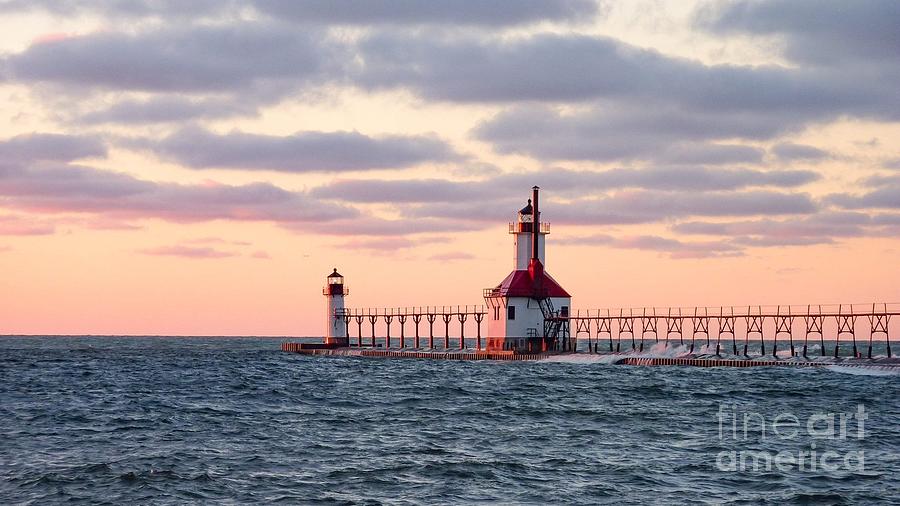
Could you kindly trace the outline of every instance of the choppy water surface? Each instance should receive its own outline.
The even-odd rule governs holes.
[[[596,357],[579,356],[553,361],[501,363],[306,357],[279,352],[280,340],[249,338],[0,338],[0,503],[50,503],[77,500],[112,503],[261,502],[390,503],[773,503],[900,503],[900,376],[887,372],[815,368],[719,369],[611,366]],[[818,452],[833,451],[839,469],[809,471],[790,466],[729,471],[728,452],[753,451],[767,453],[808,451],[814,443]],[[740,419],[748,412],[771,421],[780,414],[795,416],[803,427],[795,438],[774,437],[770,425],[764,441],[753,428],[744,439]],[[845,414],[847,439],[812,439],[804,426],[816,412]],[[857,439],[855,413],[861,403],[866,411],[864,438]],[[730,417],[738,417],[738,438],[733,437]],[[852,461],[862,451],[864,467]],[[826,427],[821,417],[813,428]]]

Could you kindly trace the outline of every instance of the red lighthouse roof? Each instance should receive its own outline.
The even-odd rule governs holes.
[[[513,270],[494,290],[500,295],[508,297],[532,297],[534,293],[534,285],[531,274],[528,270]],[[566,298],[571,297],[569,293],[562,288],[546,271],[541,270],[542,280],[541,285],[547,297],[561,297]]]

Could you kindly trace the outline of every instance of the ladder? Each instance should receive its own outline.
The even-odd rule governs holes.
[[[537,299],[544,319],[544,338],[550,343],[552,343],[554,349],[559,343],[559,336],[562,325],[562,321],[558,319],[559,313],[554,307],[551,299],[547,297],[541,299]]]

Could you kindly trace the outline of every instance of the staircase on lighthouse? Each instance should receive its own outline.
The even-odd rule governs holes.
[[[349,295],[349,291],[344,285],[344,278],[335,268],[331,274],[327,276],[327,282],[323,290],[323,294],[326,298],[326,333],[324,341],[325,344],[337,347],[344,347],[349,345],[348,331],[346,321],[344,317],[346,311],[344,301],[345,296]]]
[[[503,350],[530,353],[563,349],[570,346],[569,329],[553,316],[568,316],[572,296],[546,272],[546,237],[549,233],[549,225],[541,222],[539,207],[539,187],[535,186],[527,205],[518,212],[516,222],[509,225],[509,233],[514,236],[514,269],[499,285],[484,290],[484,297],[488,307],[488,351]]]

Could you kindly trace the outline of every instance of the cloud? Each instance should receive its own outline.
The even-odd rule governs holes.
[[[701,11],[697,21],[699,26],[721,33],[778,36],[784,41],[785,55],[794,61],[818,65],[855,65],[873,62],[896,65],[900,39],[900,4],[892,0],[862,0],[850,4],[840,0],[743,0],[735,2],[722,2]]]
[[[800,170],[776,170],[766,171],[747,169],[716,169],[700,167],[663,167],[642,169],[614,169],[603,171],[584,171],[561,169],[548,169],[537,172],[523,172],[502,174],[479,181],[456,181],[441,179],[410,179],[400,180],[344,179],[311,189],[310,193],[313,197],[359,203],[448,203],[521,198],[531,186],[538,185],[556,195],[586,195],[602,193],[616,189],[631,188],[702,191],[731,190],[749,187],[797,187],[817,180],[821,177],[815,172]]]
[[[79,225],[89,229],[98,230],[104,230],[109,231],[113,230],[118,231],[134,231],[141,230],[145,227],[119,220],[114,220],[101,217],[96,217],[94,218],[80,221]]]
[[[847,209],[862,209],[871,208],[900,209],[900,175],[891,175],[887,176],[877,175],[864,179],[863,184],[874,189],[861,193],[842,193],[827,195],[824,200],[829,203]]]
[[[329,31],[327,23],[366,22],[397,24],[446,23],[478,24],[490,26],[581,18],[597,10],[597,3],[585,0],[528,0],[511,5],[497,0],[460,3],[384,1],[354,3],[352,8],[342,9],[329,2],[260,2],[259,9],[274,16],[247,17],[247,5],[232,4],[224,8],[212,2],[186,7],[180,2],[147,2],[125,7],[119,2],[102,2],[87,8],[75,3],[49,3],[44,8],[54,13],[89,10],[113,17],[120,15],[151,16],[165,22],[144,23],[138,30],[104,31],[39,39],[22,51],[4,56],[0,62],[7,80],[31,85],[38,83],[52,85],[47,97],[84,95],[128,91],[173,95],[130,100],[85,114],[87,123],[117,122],[142,123],[178,121],[187,118],[213,118],[253,114],[257,108],[306,91],[324,92],[327,85],[349,85],[362,61],[352,39]],[[204,13],[225,15],[214,23],[197,16]],[[22,2],[4,4],[7,11],[22,10]],[[302,18],[303,28],[289,21]],[[181,17],[194,22],[180,22]]]
[[[72,165],[31,167],[6,166],[0,165],[0,204],[6,207],[35,212],[58,213],[76,212],[102,215],[106,219],[120,220],[125,219],[155,218],[177,222],[191,222],[215,220],[268,221],[290,226],[297,226],[301,223],[320,223],[358,216],[358,211],[350,207],[317,201],[305,193],[289,191],[268,183],[253,183],[238,185],[229,185],[210,181],[199,184],[184,184],[143,180],[127,174]]]
[[[746,169],[671,168],[653,169],[616,169],[605,171],[577,171],[558,169],[539,172],[502,174],[477,182],[456,182],[448,180],[409,180],[372,182],[346,179],[306,192],[289,191],[268,183],[229,185],[210,181],[196,185],[143,180],[128,174],[76,165],[45,163],[0,165],[0,202],[9,208],[48,213],[89,213],[113,222],[149,218],[178,222],[221,220],[260,221],[273,222],[296,231],[333,235],[377,237],[395,237],[437,232],[479,230],[496,220],[506,220],[523,202],[528,187],[539,184],[552,192],[557,200],[546,201],[544,209],[554,220],[579,224],[606,223],[644,223],[688,216],[725,216],[772,215],[811,212],[816,207],[807,194],[741,189],[768,186],[797,186],[816,179],[817,173],[806,171],[766,171]],[[350,204],[365,203],[393,203],[402,219],[387,219],[364,215],[357,208],[328,201],[337,200]],[[227,137],[202,131],[227,151]],[[286,161],[290,158],[284,150],[276,154]],[[276,137],[263,140],[278,143],[285,139]],[[192,138],[194,147],[204,147],[202,142]]]
[[[42,133],[33,133],[20,135],[0,141],[0,164],[9,164],[44,161],[59,162],[66,162],[84,158],[105,157],[107,152],[104,142],[98,136],[86,135],[73,135]]]
[[[898,170],[900,170],[900,158],[895,158],[887,160],[883,163],[883,167],[887,169]]]
[[[707,142],[711,140],[738,138],[760,140],[776,137],[800,126],[795,118],[777,118],[775,113],[764,111],[749,111],[737,112],[692,110],[672,105],[646,106],[620,102],[601,104],[571,112],[556,107],[541,105],[526,105],[514,107],[502,112],[475,128],[473,134],[480,140],[491,143],[498,152],[523,154],[542,160],[589,160],[605,162],[619,160],[646,160],[670,163],[726,164],[739,162],[760,163],[763,151],[753,147]]]
[[[882,213],[871,215],[871,219],[873,224],[880,225],[900,225],[900,213]]]
[[[876,68],[864,74],[879,80],[864,83],[861,75],[849,76],[828,70],[766,66],[705,65],[697,61],[671,57],[602,36],[539,33],[520,37],[496,37],[376,32],[360,41],[357,48],[364,64],[354,78],[360,86],[371,89],[405,87],[428,99],[462,102],[520,102],[531,101],[581,103],[604,100],[630,103],[631,109],[649,111],[660,107],[719,114],[725,119],[730,115],[750,115],[749,120],[770,118],[765,129],[788,129],[813,119],[831,118],[843,112],[855,112],[881,116],[897,117],[900,106],[884,108],[885,99],[897,95]]]
[[[843,208],[850,209],[882,208],[893,209],[900,209],[900,186],[888,186],[860,194],[833,194],[826,197],[826,201]]]
[[[887,175],[877,174],[862,179],[860,183],[865,187],[875,188],[884,187],[900,186],[900,174],[889,174]]]
[[[20,236],[43,235],[49,235],[55,233],[55,226],[51,224],[27,217],[15,215],[0,215],[0,236]]]
[[[709,165],[736,164],[761,164],[764,153],[762,149],[751,146],[707,143],[695,143],[693,144],[673,144],[654,157],[656,160],[676,164]]]
[[[757,247],[771,247],[775,246],[779,247],[788,246],[804,246],[824,244],[830,244],[834,242],[832,238],[828,237],[785,237],[763,236],[761,237],[740,237],[733,239],[736,243],[748,246]]]
[[[69,17],[89,13],[114,18],[159,17],[173,19],[194,18],[206,15],[219,13],[223,8],[235,6],[231,0],[195,0],[188,2],[177,0],[95,0],[91,2],[83,2],[79,0],[4,0],[0,5],[0,12],[15,13],[42,10],[61,17]]]
[[[48,203],[58,199],[78,199],[83,201],[110,202],[117,198],[127,198],[151,192],[159,186],[149,181],[141,180],[123,173],[99,170],[77,165],[8,166],[0,165],[0,194],[12,202],[43,201]]]
[[[248,116],[256,114],[256,103],[247,103],[234,98],[230,99],[205,98],[195,99],[184,97],[163,95],[141,100],[123,100],[103,109],[89,111],[77,117],[77,122],[88,124],[114,123],[126,125],[173,122],[178,122],[197,119],[216,119],[237,116]]]
[[[828,152],[812,146],[790,143],[779,143],[772,148],[772,152],[781,160],[786,161],[794,161],[798,160],[815,161],[824,159],[831,156]]]
[[[97,0],[90,2],[63,0],[7,0],[0,4],[0,12],[24,12],[40,9],[52,14],[69,16],[90,13],[112,18],[127,18],[195,19],[205,17],[235,17],[243,10],[253,9],[256,16],[285,20],[304,25],[316,24],[363,25],[456,25],[497,28],[507,26],[516,26],[541,22],[577,22],[598,14],[599,3],[589,0],[520,0],[513,2],[498,0],[459,0],[451,2],[442,1],[438,2],[397,0],[368,0],[363,2],[352,0],[258,0],[247,2],[197,0],[186,2],[178,0],[145,0],[141,1]]]
[[[434,136],[405,136],[399,135],[371,137],[355,132],[300,132],[287,136],[260,135],[235,131],[225,134],[217,134],[198,127],[188,127],[180,130],[158,141],[139,139],[128,142],[133,147],[149,149],[161,157],[196,169],[219,168],[235,168],[255,170],[275,170],[288,172],[347,171],[383,169],[402,169],[428,162],[442,163],[462,159],[449,145]]]
[[[592,198],[585,198],[562,202],[549,200],[542,203],[542,213],[546,220],[556,223],[583,225],[637,224],[657,222],[694,216],[770,216],[813,213],[818,206],[807,193],[788,193],[760,190],[698,193],[645,190],[627,190]],[[509,201],[488,201],[461,203],[430,203],[407,207],[400,210],[408,218],[435,218],[455,220],[469,220],[495,223],[510,218],[519,207]]]
[[[739,247],[727,242],[716,242],[712,241],[698,242],[685,242],[675,239],[652,235],[623,236],[619,237],[601,234],[582,237],[571,237],[557,240],[558,243],[576,246],[605,246],[622,249],[631,249],[653,251],[667,254],[671,258],[679,259],[694,258],[732,257],[742,255]]]
[[[599,14],[597,2],[586,0],[519,0],[512,2],[501,0],[463,0],[451,2],[439,1],[412,2],[404,0],[370,0],[361,2],[352,0],[318,0],[304,1],[282,0],[259,0],[254,4],[260,12],[282,19],[303,23],[317,23],[363,25],[425,25],[444,24],[492,27],[512,26],[547,21],[578,22]]]
[[[358,49],[365,62],[356,79],[361,86],[373,89],[399,87],[410,88],[426,98],[462,102],[560,101],[570,102],[586,100],[604,96],[626,96],[651,86],[659,89],[663,86],[641,78],[642,74],[659,72],[681,65],[652,51],[641,50],[619,43],[614,39],[584,36],[539,34],[532,36],[507,39],[472,36],[450,36],[377,32],[360,41]]]
[[[496,197],[498,193],[509,193],[500,188],[492,189],[490,183],[453,181],[442,179],[418,179],[396,180],[368,179],[344,179],[311,189],[310,194],[318,198],[339,200],[348,202],[367,203],[403,203],[465,201],[488,198],[492,195]]]
[[[214,92],[282,94],[312,83],[320,83],[336,73],[341,74],[340,65],[347,60],[337,45],[327,43],[327,37],[315,30],[301,30],[277,23],[245,23],[202,25],[164,24],[162,28],[132,33],[104,31],[52,40],[33,44],[23,51],[6,57],[4,62],[11,79],[21,82],[47,82],[67,88],[193,93]]]
[[[367,250],[385,253],[389,253],[394,251],[416,247],[422,245],[436,243],[445,243],[451,240],[446,237],[435,237],[420,237],[416,238],[396,237],[364,238],[358,238],[346,241],[337,245],[337,248],[355,250]]]
[[[521,189],[537,185],[552,192],[562,192],[568,194],[597,194],[617,189],[634,188],[657,190],[688,190],[694,192],[701,192],[772,186],[783,188],[800,186],[817,180],[821,177],[816,172],[801,170],[777,170],[733,169],[698,167],[652,167],[641,169],[622,168],[603,171],[546,170],[533,173],[512,173],[488,180],[487,185],[496,192],[498,188],[516,189],[515,194],[520,195]]]
[[[645,223],[691,216],[742,216],[808,214],[818,209],[808,194],[796,194],[759,190],[728,192],[688,193],[637,190],[619,192],[599,199],[578,201],[565,205],[549,203],[543,207],[555,221],[583,224]]]
[[[464,232],[484,229],[486,224],[462,220],[437,219],[425,217],[418,219],[385,219],[363,215],[357,218],[308,223],[284,224],[289,228],[295,229],[299,232],[312,232],[326,235],[347,236],[385,237],[411,235],[429,233]]]
[[[139,250],[138,252],[146,255],[157,256],[170,256],[195,259],[208,259],[234,257],[235,253],[219,250],[209,247],[193,247],[181,245],[165,246]]]
[[[447,252],[433,255],[427,258],[429,261],[442,262],[450,262],[459,261],[472,260],[476,258],[475,256],[469,253],[465,252]]]
[[[385,1],[354,3],[354,9],[339,9],[328,3],[271,2],[260,9],[280,13],[271,18],[250,16],[240,8],[215,23],[147,23],[134,32],[98,32],[42,41],[2,59],[10,81],[28,84],[44,83],[67,95],[123,91],[190,95],[185,97],[152,97],[145,103],[132,99],[89,114],[87,121],[104,122],[133,118],[143,122],[174,121],[188,117],[209,118],[252,113],[262,104],[270,104],[306,92],[327,93],[340,87],[354,86],[367,90],[407,90],[429,101],[517,104],[533,111],[507,111],[497,122],[516,112],[525,121],[513,136],[539,140],[555,124],[570,132],[602,133],[559,145],[560,159],[617,159],[651,151],[659,157],[673,149],[672,156],[718,163],[740,157],[747,164],[758,158],[751,148],[736,149],[736,139],[766,139],[845,116],[892,121],[900,119],[900,104],[894,70],[883,66],[860,67],[849,73],[844,68],[716,65],[674,57],[602,36],[540,32],[527,35],[467,30],[400,29],[379,23],[480,23],[490,25],[570,16],[578,18],[597,9],[595,3],[570,0],[516,2],[513,6],[499,1],[461,3]],[[367,23],[367,29],[349,36],[314,19]],[[503,131],[513,128],[506,123],[495,131],[500,150],[520,151],[528,142],[504,139]],[[574,104],[586,110],[566,115],[534,105],[539,102]],[[315,27],[287,23],[293,14],[310,21]],[[544,142],[534,150],[549,152],[554,143]],[[215,94],[222,107],[215,107],[206,94]],[[559,117],[541,121],[542,113]],[[637,136],[627,134],[647,129],[647,133]],[[881,45],[894,49],[889,39]],[[589,140],[599,143],[592,151]]]
[[[769,219],[723,222],[713,222],[695,221],[678,223],[671,227],[673,232],[688,235],[703,235],[727,237],[735,244],[760,247],[829,244],[835,242],[835,239],[862,237],[890,237],[894,233],[891,227],[900,224],[900,214],[893,213],[883,214],[871,214],[854,211],[825,211],[803,217],[793,217],[777,220]]]
[[[271,259],[271,257],[267,252],[262,250],[258,250],[250,254],[250,257],[256,259],[261,259],[266,260]]]
[[[427,100],[472,103],[503,103],[513,105],[473,131],[478,139],[492,143],[500,153],[522,153],[544,160],[616,160],[647,159],[665,161],[667,156],[716,163],[739,158],[756,163],[761,153],[745,147],[742,153],[731,147],[739,140],[769,140],[802,130],[811,124],[829,122],[845,116],[887,121],[900,120],[900,94],[894,85],[897,76],[879,67],[855,69],[851,74],[844,69],[809,67],[714,65],[673,57],[601,36],[538,33],[533,35],[496,37],[374,32],[357,45],[362,63],[351,79],[365,89],[406,89]]]
[[[251,242],[240,240],[232,240],[215,237],[209,236],[211,237],[201,237],[182,241],[182,244],[196,245],[197,244],[204,245],[213,244],[235,246],[252,246]]]

